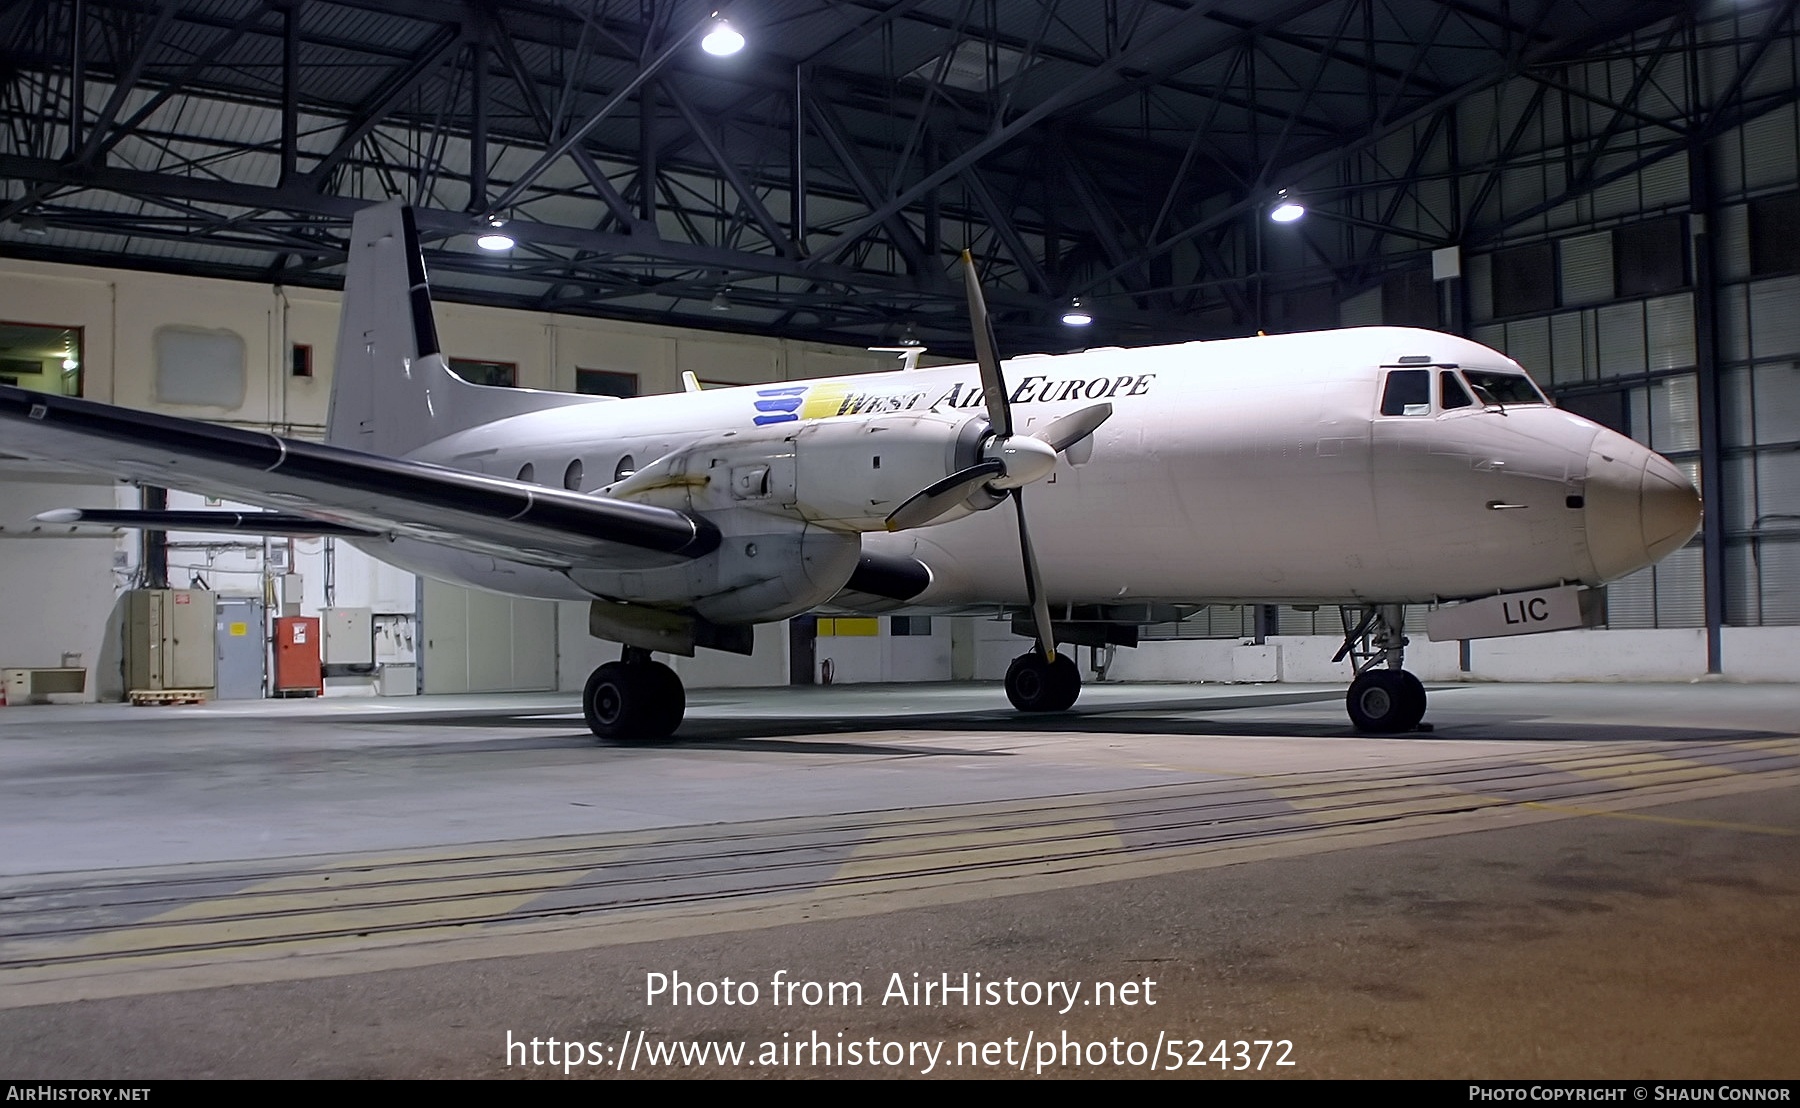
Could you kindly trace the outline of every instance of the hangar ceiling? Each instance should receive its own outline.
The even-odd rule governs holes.
[[[336,285],[351,211],[393,194],[422,207],[432,279],[443,297],[518,307],[861,344],[916,338],[949,352],[968,348],[956,258],[968,246],[983,267],[1003,347],[1014,350],[1174,340],[1310,323],[1334,302],[1440,246],[1497,237],[1534,205],[1498,204],[1490,181],[1557,112],[1558,182],[1540,189],[1539,211],[1794,96],[1792,79],[1763,95],[1750,82],[1761,48],[1746,34],[1722,70],[1700,74],[1695,46],[1721,44],[1700,5],[1667,0],[740,0],[724,9],[750,46],[724,59],[696,46],[716,4],[661,0],[13,0],[0,11],[0,244],[12,256],[304,285]],[[1273,244],[1263,215],[1279,190],[1292,187],[1322,219]],[[1096,311],[1097,325],[1076,344],[1057,318],[1077,295]],[[518,245],[504,254],[477,250],[473,232],[503,218]],[[1754,6],[1791,34],[1794,1]],[[1489,137],[1472,143],[1472,114]]]

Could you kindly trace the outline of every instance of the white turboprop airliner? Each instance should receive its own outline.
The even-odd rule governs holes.
[[[63,510],[39,518],[118,526],[343,535],[374,556],[424,575],[506,594],[590,601],[590,632],[623,645],[622,660],[598,667],[584,689],[585,718],[601,738],[663,738],[678,728],[686,702],[679,678],[651,652],[750,651],[752,626],[814,610],[1014,613],[1014,630],[1037,641],[1007,673],[1007,695],[1020,711],[1066,711],[1079,695],[1079,670],[1054,644],[1134,643],[1138,625],[1180,618],[1211,602],[1340,605],[1355,675],[1347,705],[1358,729],[1396,733],[1419,725],[1426,692],[1404,668],[1403,605],[1435,603],[1433,637],[1470,638],[1581,626],[1593,618],[1588,589],[1648,565],[1687,542],[1700,522],[1699,494],[1681,470],[1633,440],[1550,405],[1516,362],[1469,340],[1421,330],[1381,327],[998,361],[979,288],[969,276],[978,364],[624,400],[472,385],[453,376],[438,346],[412,212],[391,202],[362,210],[353,225],[326,444],[0,386],[0,450],[268,507],[262,514]]]

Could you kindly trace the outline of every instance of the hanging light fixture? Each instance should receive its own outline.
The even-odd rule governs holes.
[[[711,310],[718,312],[730,312],[733,306],[726,289],[721,288],[714,296],[711,301]]]
[[[727,56],[738,53],[747,44],[744,36],[734,28],[730,24],[720,13],[714,12],[712,26],[701,41],[702,49],[715,56]]]
[[[482,249],[494,252],[500,252],[512,249],[515,245],[515,240],[503,231],[506,222],[498,218],[491,218],[488,222],[487,229],[477,237],[476,244]]]
[[[1304,205],[1296,198],[1290,195],[1289,190],[1283,189],[1278,192],[1276,200],[1269,212],[1269,218],[1276,223],[1291,223],[1301,218],[1306,212]]]
[[[1084,306],[1080,297],[1076,297],[1071,300],[1069,305],[1064,311],[1061,317],[1062,324],[1074,327],[1084,327],[1090,325],[1094,319],[1092,315]]]

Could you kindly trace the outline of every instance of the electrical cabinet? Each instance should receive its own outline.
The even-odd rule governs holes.
[[[172,690],[212,690],[215,685],[215,598],[212,592],[199,589],[139,589],[127,594],[125,658],[126,689],[149,691]]]
[[[320,620],[312,617],[284,616],[275,620],[274,673],[273,692],[279,696],[302,695],[322,696],[321,645]]]

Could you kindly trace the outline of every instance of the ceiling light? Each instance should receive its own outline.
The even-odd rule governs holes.
[[[1078,297],[1071,300],[1069,307],[1065,309],[1060,320],[1067,326],[1082,327],[1091,324],[1093,320],[1091,313],[1083,306],[1081,299]]]
[[[77,359],[70,354],[65,356],[62,360],[61,365],[64,370],[74,370],[79,367],[79,363]]]
[[[1269,214],[1270,220],[1280,223],[1289,223],[1300,219],[1305,213],[1306,209],[1298,199],[1289,195],[1288,191],[1284,189],[1277,194],[1277,199]]]
[[[512,249],[515,245],[515,240],[503,231],[505,221],[495,218],[489,220],[487,230],[478,236],[476,242],[477,246],[485,250],[499,252]]]
[[[714,21],[710,29],[701,42],[702,49],[716,56],[726,56],[734,54],[742,50],[746,44],[744,36],[731,26],[727,20],[715,13]]]
[[[45,236],[48,232],[48,224],[44,217],[38,214],[30,214],[23,217],[19,222],[19,226],[22,233],[34,236]]]
[[[732,310],[732,304],[726,291],[722,289],[714,295],[711,301],[711,310],[718,312],[727,312]]]

